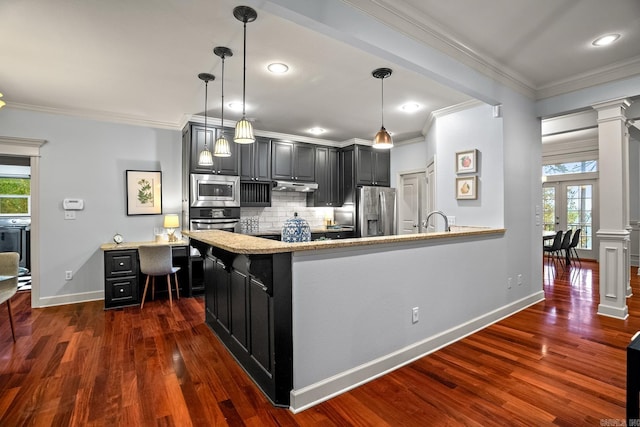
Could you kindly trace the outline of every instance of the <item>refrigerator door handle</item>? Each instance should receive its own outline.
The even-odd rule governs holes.
[[[382,190],[379,194],[379,208],[380,216],[378,234],[380,235],[384,235],[386,231],[385,225],[385,221],[387,213],[385,197],[385,194]]]

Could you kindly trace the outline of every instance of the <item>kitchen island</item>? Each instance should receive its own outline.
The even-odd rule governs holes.
[[[273,403],[299,411],[372,379],[461,338],[543,299],[543,292],[527,285],[526,278],[520,277],[513,289],[506,285],[507,272],[484,261],[488,252],[499,258],[506,254],[505,228],[457,227],[449,232],[289,243],[220,231],[183,232],[205,257],[205,291],[206,321]]]

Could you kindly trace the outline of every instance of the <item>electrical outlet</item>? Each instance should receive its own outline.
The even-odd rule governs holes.
[[[511,289],[512,287],[512,279],[510,276],[508,279],[508,289]]]
[[[523,283],[523,281],[522,274],[518,274],[517,277],[517,283],[520,287]]]
[[[419,307],[414,307],[412,310],[412,323],[416,324],[419,320]]]
[[[65,272],[65,280],[72,280],[73,276],[73,272],[70,270],[66,271]]]
[[[454,216],[447,216],[448,224],[450,226],[455,225],[456,223],[456,217]]]

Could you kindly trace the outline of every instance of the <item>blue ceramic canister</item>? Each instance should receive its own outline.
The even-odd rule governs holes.
[[[311,234],[310,227],[307,221],[298,217],[298,213],[296,211],[293,218],[290,218],[285,221],[282,228],[282,235],[281,240],[284,242],[307,242],[311,240]]]

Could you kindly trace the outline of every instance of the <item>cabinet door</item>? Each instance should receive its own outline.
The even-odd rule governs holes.
[[[366,147],[356,147],[356,179],[357,185],[374,185],[374,166],[373,149]]]
[[[258,362],[267,372],[273,372],[273,361],[272,357],[273,351],[272,344],[273,330],[272,303],[271,299],[267,293],[263,284],[251,276],[249,288],[250,290],[250,353],[254,360]]]
[[[232,129],[225,129],[225,134],[230,142],[231,157],[213,157],[213,166],[198,166],[199,153],[203,150],[206,136],[207,147],[213,154],[213,150],[215,141],[220,134],[220,129],[208,126],[205,131],[204,126],[199,126],[193,125],[191,131],[191,136],[192,140],[191,147],[191,171],[194,173],[210,173],[226,175],[238,175],[239,169],[239,151],[237,145],[230,140],[232,133]]]
[[[242,181],[250,181],[255,179],[254,171],[254,162],[255,164],[254,155],[254,144],[241,144],[239,151],[240,153],[240,177]]]
[[[316,147],[315,167],[316,171],[316,178],[318,185],[318,189],[313,194],[315,206],[325,206],[329,205],[330,199],[329,161],[329,149],[324,147]]]
[[[374,167],[374,185],[381,186],[390,186],[390,152],[387,150],[377,151],[377,149],[374,153],[375,158]]]
[[[219,260],[217,258],[214,266],[215,274],[215,290],[216,308],[217,320],[228,332],[230,326],[229,307],[230,274],[225,269],[225,265]]]
[[[255,145],[254,150],[254,178],[259,181],[271,181],[271,141],[268,139],[258,138],[253,145]]]
[[[271,170],[273,179],[290,180],[294,179],[293,165],[294,151],[294,144],[289,142],[276,141],[272,141],[272,166]]]
[[[247,350],[247,304],[248,300],[247,289],[248,281],[246,275],[234,268],[231,273],[230,290],[230,300],[231,318],[230,331],[232,336]]]
[[[312,144],[297,143],[295,144],[294,163],[294,176],[296,181],[307,181],[311,182],[315,181],[315,148]]]
[[[330,206],[340,206],[342,203],[340,196],[340,165],[339,150],[331,148],[328,151],[328,174],[329,200]]]

